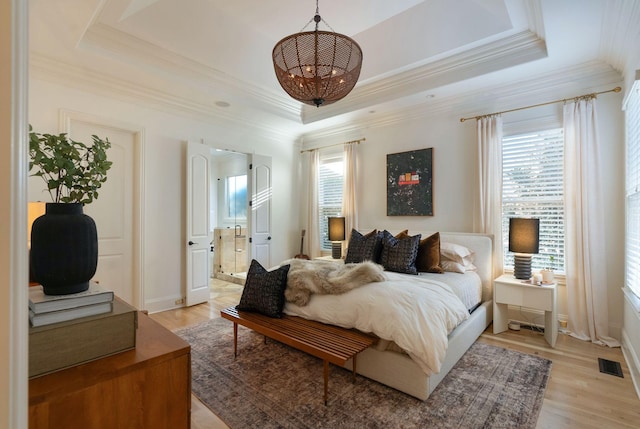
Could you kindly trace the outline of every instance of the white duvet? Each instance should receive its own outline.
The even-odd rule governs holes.
[[[372,333],[383,339],[393,341],[404,350],[429,375],[439,372],[444,359],[448,343],[448,335],[456,326],[469,317],[468,311],[449,286],[441,282],[419,276],[385,272],[386,281],[368,284],[339,295],[313,295],[307,305],[303,307],[287,302],[284,309],[284,313],[348,328],[355,328],[361,331]]]

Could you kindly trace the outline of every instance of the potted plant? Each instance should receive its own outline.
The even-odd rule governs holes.
[[[93,219],[83,213],[83,206],[98,198],[98,191],[107,178],[107,172],[113,163],[107,160],[107,150],[112,146],[109,141],[92,135],[93,144],[89,145],[72,140],[64,133],[56,135],[35,133],[30,125],[29,144],[30,157],[29,170],[34,172],[30,175],[42,177],[53,202],[46,203],[46,213],[34,221],[32,228],[31,243],[31,270],[34,280],[42,284],[45,294],[57,295],[81,292],[89,288],[89,280],[94,276],[97,266],[98,249],[96,224]]]
[[[545,269],[541,270],[542,278],[542,282],[548,284],[549,284],[553,283],[554,279],[554,273],[553,268],[555,259],[553,255],[550,255],[549,258],[550,262],[549,266]]]

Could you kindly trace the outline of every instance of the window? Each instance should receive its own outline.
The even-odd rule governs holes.
[[[540,218],[539,253],[532,258],[532,269],[537,270],[550,267],[560,273],[564,273],[564,231],[563,162],[564,147],[563,130],[559,128],[546,131],[503,137],[502,229],[504,241],[504,267],[513,267],[514,262],[513,253],[508,251],[508,234],[509,218],[514,217]]]
[[[625,258],[625,284],[636,296],[640,297],[640,97],[638,93],[640,86],[640,81],[636,81],[634,87],[630,92],[626,108],[626,217]]]
[[[318,192],[319,226],[321,246],[321,250],[331,250],[331,243],[328,239],[328,217],[337,216],[341,214],[342,208],[343,182],[343,154],[335,154],[328,155],[320,155]]]
[[[247,215],[247,175],[238,175],[236,176],[231,176],[227,177],[227,188],[226,192],[227,200],[227,217],[233,219],[246,219]]]

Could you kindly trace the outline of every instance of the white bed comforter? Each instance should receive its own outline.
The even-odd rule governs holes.
[[[469,317],[468,311],[449,286],[441,282],[420,276],[385,272],[386,281],[368,284],[339,295],[312,295],[308,304],[303,307],[287,302],[284,309],[285,313],[347,328],[355,328],[361,331],[373,333],[383,339],[393,341],[404,350],[429,375],[439,372],[444,359],[448,343],[448,335],[456,326]]]

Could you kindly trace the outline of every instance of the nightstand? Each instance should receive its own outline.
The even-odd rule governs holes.
[[[546,285],[533,285],[515,278],[511,275],[503,275],[494,280],[493,301],[493,331],[495,335],[508,329],[508,305],[513,305],[545,311],[545,329],[544,336],[551,347],[555,347],[558,332],[557,309],[557,287],[556,283]]]

